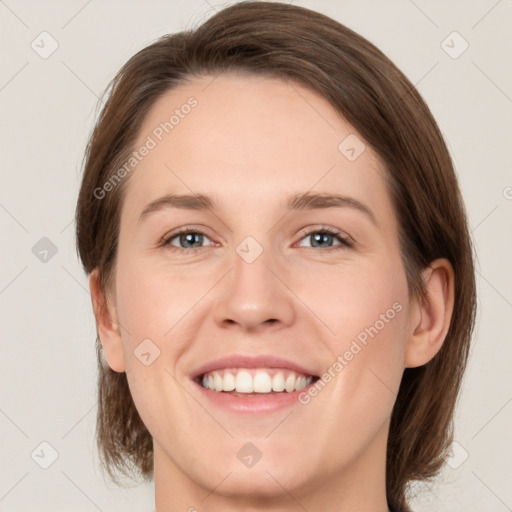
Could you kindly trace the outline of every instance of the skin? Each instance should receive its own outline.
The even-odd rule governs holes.
[[[430,298],[420,305],[410,298],[398,243],[398,222],[382,177],[386,170],[370,146],[352,163],[337,148],[354,129],[319,95],[300,86],[273,79],[231,73],[216,77],[198,77],[161,97],[147,114],[135,147],[140,147],[156,127],[193,95],[199,103],[137,166],[129,178],[122,210],[114,290],[105,298],[99,286],[97,269],[90,274],[90,285],[98,330],[106,358],[113,371],[126,372],[135,404],[154,441],[156,511],[352,511],[388,511],[385,490],[385,454],[391,412],[404,368],[426,364],[439,350],[446,336],[453,308],[453,269],[446,259],[435,260],[424,273]],[[349,349],[356,336],[374,323],[397,302],[403,308],[306,406],[299,403],[281,411],[252,417],[222,410],[204,399],[188,376],[209,360],[232,354],[272,354],[291,359],[321,374]],[[349,207],[288,211],[284,203],[289,194],[308,191],[343,194],[358,199],[372,210],[378,226],[359,210]],[[148,203],[169,192],[213,194],[219,201],[216,210],[197,211],[171,208],[155,212],[139,223],[137,218]],[[173,247],[158,245],[161,238],[186,225],[206,235],[195,252],[179,236],[172,239]],[[352,248],[341,245],[334,236],[315,249],[312,233],[322,232],[322,226],[336,228],[355,242]],[[261,245],[263,253],[249,265],[235,249],[249,235]],[[161,354],[147,367],[132,352],[146,338],[159,348]],[[263,454],[258,463],[248,469],[237,457],[238,450],[249,441]]]

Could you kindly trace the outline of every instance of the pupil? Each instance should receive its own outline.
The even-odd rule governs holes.
[[[314,235],[313,234],[314,241],[313,246],[315,247],[323,244],[321,243],[326,243],[325,237],[329,237],[333,236],[327,233],[318,233]],[[316,245],[317,243],[318,241],[318,245]],[[323,238],[323,242],[322,241]]]
[[[182,235],[182,239],[181,241],[185,246],[187,243],[191,243],[193,247],[200,246],[201,246],[201,243],[202,239],[198,237],[202,237],[202,235],[198,233],[188,233],[184,235]],[[194,242],[194,238],[199,238],[199,241]]]
[[[181,242],[185,245],[189,243],[194,247],[201,246],[202,239],[202,235],[198,233],[187,233],[180,238],[182,238]],[[318,246],[325,245],[332,236],[327,233],[317,233],[313,235],[313,246]]]

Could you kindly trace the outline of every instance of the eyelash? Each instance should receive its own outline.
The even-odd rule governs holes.
[[[302,235],[300,240],[309,236],[320,233],[334,236],[340,243],[340,245],[326,248],[306,247],[307,249],[311,249],[316,252],[330,252],[336,250],[351,248],[353,247],[353,242],[348,238],[342,236],[340,231],[329,227],[323,226],[319,229],[317,228],[301,234]],[[182,248],[171,245],[171,241],[181,235],[189,234],[190,233],[203,235],[209,238],[204,232],[198,229],[190,228],[182,228],[182,229],[163,238],[159,245],[167,248],[173,251],[177,250],[178,251],[195,252],[205,247],[186,248]]]

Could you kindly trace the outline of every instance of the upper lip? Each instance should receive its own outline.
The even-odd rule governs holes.
[[[211,371],[229,368],[279,368],[291,370],[309,376],[316,376],[315,371],[287,359],[272,355],[259,355],[255,356],[249,355],[239,355],[235,354],[217,359],[209,362],[194,370],[190,375],[193,380]]]

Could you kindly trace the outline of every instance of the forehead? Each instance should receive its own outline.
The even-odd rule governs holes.
[[[363,199],[377,208],[389,209],[390,203],[383,180],[384,168],[376,154],[322,96],[296,83],[262,76],[223,74],[216,76],[199,77],[166,93],[156,101],[145,117],[134,149],[147,145],[152,147],[137,164],[131,176],[125,201],[130,203],[129,212],[139,213],[149,201],[169,192],[210,194],[218,198],[221,205],[228,200],[233,207],[259,208],[282,201],[283,196],[309,191],[342,193]]]

